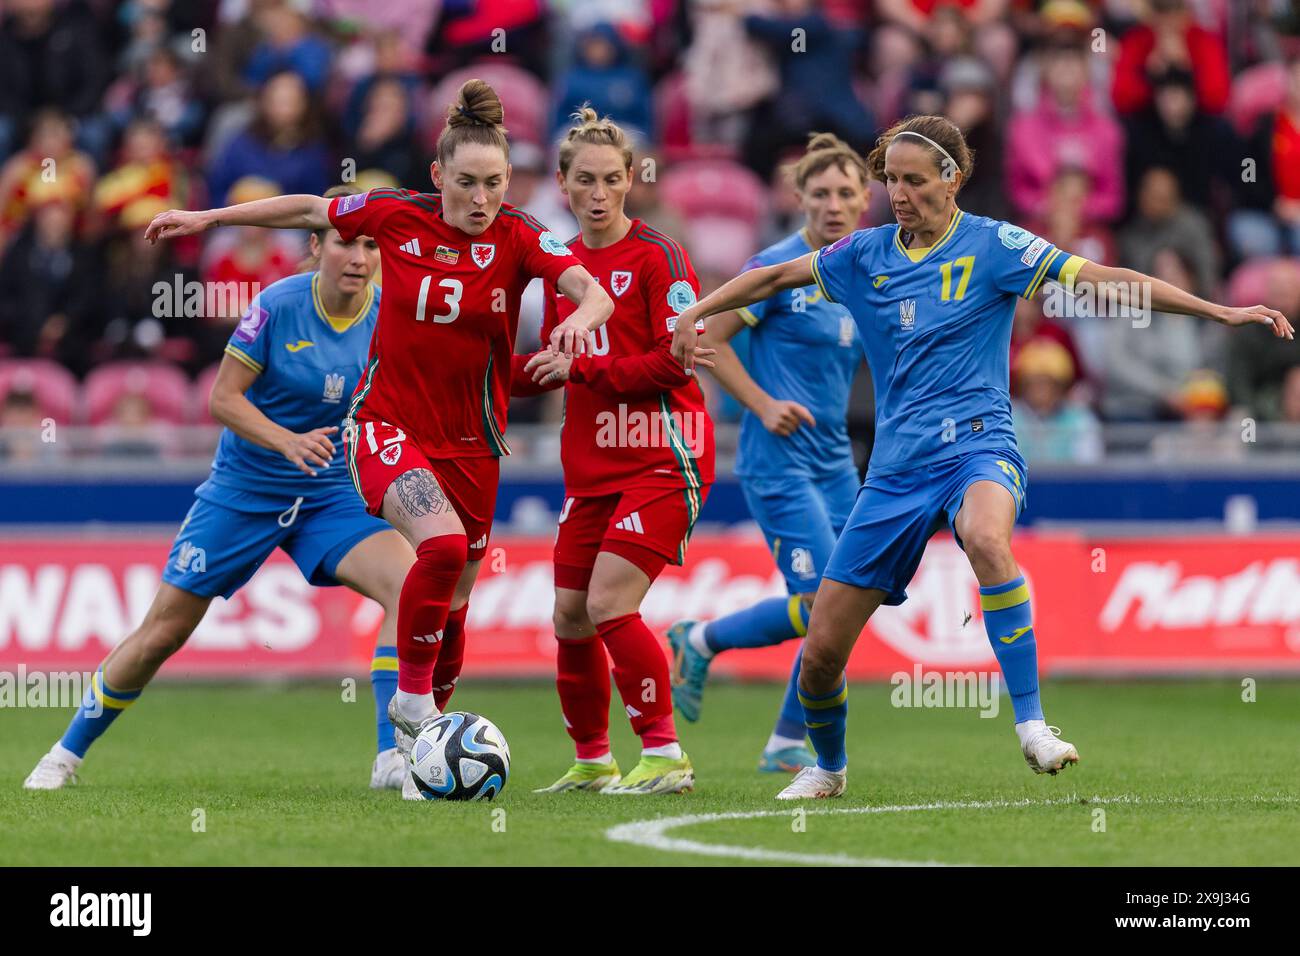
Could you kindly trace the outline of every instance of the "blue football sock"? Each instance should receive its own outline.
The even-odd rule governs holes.
[[[380,646],[375,649],[370,675],[376,711],[377,737],[377,748],[379,752],[395,748],[394,729],[388,717],[388,706],[397,689],[397,652],[395,646]]]
[[[1039,694],[1037,659],[1029,594],[1023,575],[1002,584],[980,588],[980,598],[985,627],[1011,697],[1016,723],[1043,717]]]
[[[61,746],[82,759],[90,747],[118,717],[129,706],[140,696],[142,690],[122,691],[113,689],[104,682],[102,665],[94,676],[81,704],[60,741]]]
[[[845,745],[847,710],[847,681],[843,676],[836,688],[826,695],[809,695],[801,689],[798,696],[803,708],[807,733],[818,756],[817,765],[824,770],[843,771],[847,763]]]
[[[802,641],[794,659],[792,672],[788,683],[778,719],[774,729],[774,734],[781,737],[802,740],[806,732],[804,724],[805,719],[803,707],[800,702],[798,684],[801,667]]]
[[[785,598],[775,597],[763,600],[747,608],[708,623],[704,632],[704,640],[708,647],[716,653],[733,648],[760,647],[781,643],[806,634],[808,612],[797,594]]]

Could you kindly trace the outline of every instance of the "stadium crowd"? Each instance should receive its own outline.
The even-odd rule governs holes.
[[[577,231],[553,182],[554,136],[572,110],[588,101],[644,138],[631,211],[687,245],[706,291],[737,272],[752,253],[794,230],[801,218],[782,166],[814,130],[832,130],[865,152],[881,130],[908,113],[944,113],[962,128],[975,152],[975,175],[957,200],[968,212],[1012,220],[1087,258],[1146,271],[1200,295],[1300,314],[1300,5],[1280,0],[384,0],[3,0],[0,55],[0,456],[55,454],[16,437],[45,420],[96,426],[102,454],[166,454],[153,426],[203,422],[214,366],[247,297],[199,296],[203,307],[189,310],[176,289],[261,288],[304,267],[305,236],[231,227],[177,243],[146,244],[143,227],[162,208],[219,206],[277,193],[321,192],[340,180],[427,190],[434,142],[451,93],[470,75],[492,82],[505,104],[514,168],[508,199],[567,237]],[[1236,332],[1163,314],[1108,320],[1050,290],[1018,308],[1010,353],[1018,432],[1028,461],[1085,462],[1102,457],[1101,423],[1185,422],[1195,430],[1243,417],[1300,424],[1300,358],[1261,327]],[[543,298],[534,288],[519,334],[520,350],[535,348]],[[864,375],[852,408],[854,432],[870,435],[871,395]],[[516,408],[514,419],[559,417],[555,393]],[[874,185],[867,225],[891,221],[882,186]],[[712,388],[716,415],[735,419],[739,409]],[[1206,438],[1197,454],[1242,453]]]

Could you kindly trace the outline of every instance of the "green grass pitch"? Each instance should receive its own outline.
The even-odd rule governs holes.
[[[1236,682],[1049,683],[1043,688],[1049,716],[1081,750],[1082,763],[1054,778],[1031,774],[1019,753],[1007,706],[992,720],[973,710],[894,709],[885,684],[853,685],[850,696],[850,790],[842,800],[808,802],[806,816],[772,798],[786,778],[754,769],[782,691],[774,685],[710,685],[701,723],[678,728],[699,776],[695,793],[654,798],[615,798],[592,794],[534,795],[572,762],[550,684],[467,684],[454,704],[493,718],[511,743],[514,764],[507,790],[492,804],[403,803],[397,793],[368,791],[374,711],[364,682],[348,704],[337,685],[229,686],[162,684],[150,689],[92,750],[77,787],[54,793],[25,793],[20,781],[67,723],[67,710],[0,710],[0,860],[9,865],[348,865],[705,865],[884,861],[962,864],[1271,865],[1300,863],[1296,727],[1300,725],[1300,683],[1262,678],[1250,704]],[[621,824],[687,815],[705,816],[659,832],[650,824],[624,829],[640,843],[612,842],[606,831]],[[614,750],[625,770],[635,762],[636,743],[616,709]]]

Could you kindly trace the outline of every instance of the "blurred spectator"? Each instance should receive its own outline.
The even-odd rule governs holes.
[[[1065,349],[1070,360],[1073,376],[1067,384],[1071,390],[1086,382],[1090,374],[1090,367],[1082,358],[1073,336],[1068,328],[1053,319],[1046,317],[1039,302],[1033,300],[1017,299],[1014,315],[1010,348],[1010,360],[1013,368],[1021,350],[1027,345],[1045,342],[1053,343]],[[1018,384],[1013,375],[1011,384],[1014,395],[1018,389]]]
[[[1197,370],[1187,378],[1178,397],[1178,408],[1184,423],[1182,428],[1165,430],[1156,435],[1152,442],[1151,453],[1156,460],[1197,465],[1213,462],[1237,460],[1245,456],[1245,444],[1239,431],[1233,427],[1223,427],[1223,417],[1228,408],[1228,394],[1218,374],[1207,370]]]
[[[434,58],[435,74],[440,74],[472,62],[484,55],[500,56],[503,50],[540,78],[547,76],[551,48],[548,41],[544,0],[442,0],[442,13],[428,39],[425,50]]]
[[[328,44],[316,34],[305,13],[289,2],[272,2],[264,5],[256,15],[256,22],[263,39],[253,50],[243,69],[243,80],[252,87],[261,86],[277,74],[288,71],[300,76],[311,93],[320,93],[323,89],[330,65],[331,52]]]
[[[30,224],[11,245],[0,264],[0,331],[16,356],[52,358],[82,373],[87,366],[86,344],[103,295],[101,269],[95,250],[75,237],[75,212],[70,202],[53,197],[36,206]]]
[[[8,463],[41,461],[57,457],[59,450],[56,442],[44,440],[45,427],[43,415],[37,404],[34,393],[29,387],[15,386],[9,390],[0,403],[0,459]]]
[[[1048,239],[1060,248],[1092,261],[1104,264],[1113,264],[1118,260],[1114,237],[1108,228],[1088,219],[1085,212],[1089,191],[1090,179],[1087,173],[1076,167],[1062,167],[1053,178],[1047,194],[1045,210],[1042,219],[1032,218],[1026,220],[1026,228]]]
[[[164,129],[154,118],[142,118],[132,121],[125,131],[118,165],[103,175],[95,185],[94,206],[98,216],[111,228],[118,226],[116,220],[130,203],[147,196],[162,200],[168,207],[183,207],[188,201],[188,186],[183,165],[170,154]]]
[[[935,13],[946,8],[957,8],[966,19],[976,24],[989,23],[1004,17],[1009,5],[1008,0],[876,0],[876,9],[879,16],[918,32],[923,32]]]
[[[225,314],[204,315],[203,319],[218,326],[219,333],[228,334],[250,300],[259,292],[280,279],[294,273],[302,256],[291,253],[282,242],[276,242],[276,231],[257,227],[238,226],[223,228],[231,233],[224,252],[208,261],[201,274],[205,285],[236,283],[225,288],[239,288],[239,295],[224,298]],[[248,202],[279,195],[274,184],[252,177],[245,177],[231,189],[232,203]]]
[[[119,231],[110,237],[105,250],[106,277],[96,291],[105,322],[101,336],[94,342],[92,355],[96,364],[110,359],[160,356],[201,368],[205,357],[219,356],[225,342],[208,340],[213,336],[204,323],[185,313],[185,291],[198,277],[178,262],[175,242],[150,243],[143,238],[146,225],[167,206],[155,197],[143,197],[126,206],[119,218]],[[182,294],[179,302],[175,292],[179,287]]]
[[[1228,219],[1228,234],[1235,252],[1242,257],[1264,257],[1286,252],[1300,256],[1300,53],[1288,59],[1285,100],[1277,110],[1261,119],[1245,147],[1243,160],[1252,161],[1254,176],[1247,176],[1244,165],[1238,165],[1236,207]]]
[[[114,84],[105,96],[105,106],[117,129],[121,129],[137,118],[149,118],[159,123],[175,146],[192,147],[199,145],[206,113],[201,99],[193,89],[184,63],[175,50],[162,46],[150,51],[137,68]]]
[[[1279,404],[1279,421],[1289,425],[1300,425],[1300,364],[1294,364],[1284,373]]]
[[[1226,51],[1221,39],[1195,22],[1185,0],[1148,0],[1149,13],[1144,23],[1129,30],[1121,39],[1113,89],[1114,102],[1120,113],[1131,114],[1149,107],[1153,100],[1153,81],[1170,70],[1186,71],[1192,75],[1198,105],[1205,113],[1222,114],[1227,104],[1232,81]]]
[[[170,425],[155,419],[150,401],[142,391],[126,390],[114,403],[110,418],[99,426],[96,434],[99,454],[108,457],[117,457],[134,459],[162,457],[166,452],[176,446],[176,437]]]
[[[737,146],[742,139],[744,114],[777,92],[779,80],[770,52],[747,33],[742,18],[742,4],[737,0],[698,0],[690,6],[693,37],[683,59],[685,91],[689,103],[694,136],[706,142],[723,142]]]
[[[60,199],[70,204],[78,221],[89,206],[95,175],[95,166],[88,155],[75,149],[71,124],[63,114],[53,110],[44,110],[36,115],[27,147],[10,158],[0,169],[0,245],[6,242],[23,227],[33,206],[44,201]]]
[[[980,60],[973,57],[963,57],[949,63],[940,76],[940,87],[945,96],[943,114],[962,130],[969,147],[977,158],[977,167],[969,182],[964,182],[961,191],[961,208],[975,214],[1003,220],[1008,214],[1003,191],[1003,134],[996,115],[995,79],[990,69]]]
[[[80,143],[90,154],[102,157],[108,148],[109,128],[106,119],[98,113],[100,99],[110,79],[111,65],[97,31],[94,17],[81,2],[69,2],[58,8],[53,0],[9,0],[4,5],[4,18],[0,28],[0,157],[7,156],[17,147],[34,112],[48,108],[69,116],[77,124]]]
[[[331,21],[336,33],[349,34],[363,32],[373,38],[377,49],[393,41],[403,49],[402,58],[411,63],[420,56],[434,24],[443,13],[443,8],[456,6],[455,2],[444,3],[440,0],[387,0],[382,5],[369,0],[315,0],[314,8],[323,20]]]
[[[1008,132],[1006,167],[1006,191],[1019,215],[1039,220],[1045,216],[1049,187],[1061,169],[1077,169],[1085,172],[1089,180],[1083,211],[1086,222],[1108,222],[1117,218],[1123,210],[1122,160],[1124,147],[1123,134],[1117,121],[1094,104],[1087,80],[1086,55],[1082,46],[1058,46],[1043,54],[1043,92],[1035,109],[1012,116]]]
[[[1087,406],[1069,398],[1069,387],[1076,373],[1068,352],[1058,344],[1044,340],[1031,343],[1020,350],[1013,367],[1019,397],[1013,401],[1013,421],[1020,450],[1031,467],[1037,463],[1085,463],[1099,460],[1103,452],[1100,425]]]
[[[1173,420],[1181,416],[1182,389],[1190,374],[1205,364],[1201,342],[1202,320],[1154,311],[1147,326],[1141,327],[1121,317],[1105,320],[1106,344],[1106,376],[1101,405],[1104,416],[1110,421],[1142,421]],[[1189,264],[1172,248],[1157,250],[1153,260],[1153,276],[1194,294],[1201,294]]]
[[[385,171],[402,184],[415,188],[428,179],[427,166],[418,145],[410,89],[402,79],[395,76],[382,76],[366,86],[366,94],[358,126],[353,137],[348,155],[355,161],[357,170],[376,169]]]
[[[1130,116],[1126,123],[1128,142],[1126,163],[1128,188],[1133,191],[1145,172],[1154,167],[1165,167],[1178,177],[1182,197],[1203,211],[1211,209],[1212,188],[1219,184],[1226,194],[1235,184],[1242,169],[1234,164],[1233,131],[1223,117],[1210,115],[1198,107],[1190,71],[1171,69],[1154,80],[1152,105]]]
[[[920,34],[923,45],[921,54],[912,65],[902,106],[903,114],[937,114],[942,112],[944,95],[940,85],[940,76],[950,62],[973,55],[970,24],[956,8],[938,7],[926,22],[924,33]]]
[[[1254,325],[1231,330],[1228,345],[1228,383],[1232,405],[1243,407],[1258,420],[1275,420],[1280,417],[1282,383],[1296,359],[1295,350],[1290,343],[1275,338],[1270,328]],[[1300,314],[1300,263],[1292,260],[1277,260],[1269,268],[1266,293],[1262,303],[1292,316]]]
[[[319,195],[329,186],[332,177],[329,154],[322,137],[320,120],[301,77],[294,72],[281,72],[268,79],[260,91],[256,115],[248,128],[231,139],[209,167],[208,179],[211,202],[216,206],[227,205],[229,188],[240,178],[251,174],[276,182],[284,194],[307,193]]]
[[[1211,226],[1204,215],[1182,201],[1177,180],[1173,173],[1163,167],[1153,167],[1146,172],[1139,182],[1136,200],[1136,215],[1119,233],[1121,265],[1149,274],[1153,271],[1155,254],[1161,249],[1172,248],[1190,265],[1198,287],[1212,297],[1217,291],[1220,259]]]
[[[749,14],[743,19],[748,33],[766,45],[776,59],[781,81],[776,96],[758,108],[752,117],[745,158],[760,177],[768,177],[785,147],[804,145],[809,131],[832,131],[857,149],[863,152],[875,135],[876,123],[852,90],[850,79],[854,74],[854,57],[862,34],[831,23],[811,0],[779,0],[772,16]]]
[[[555,132],[567,128],[571,114],[587,102],[603,115],[608,114],[619,124],[639,133],[649,142],[654,136],[649,78],[634,53],[611,24],[599,23],[586,30],[576,38],[572,65],[559,76],[556,100]]]

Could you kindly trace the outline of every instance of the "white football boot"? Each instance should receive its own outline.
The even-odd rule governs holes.
[[[790,784],[777,795],[776,799],[785,800],[817,799],[839,797],[844,793],[846,786],[846,770],[837,772],[825,770],[817,766],[805,767],[798,772]]]
[[[1059,738],[1060,728],[1047,726],[1043,720],[1029,720],[1014,725],[1020,739],[1022,752],[1029,766],[1035,773],[1055,775],[1068,764],[1078,764],[1079,755],[1075,746]]]
[[[410,754],[416,740],[423,728],[440,716],[436,708],[426,717],[417,723],[406,719],[401,713],[396,695],[389,701],[388,716],[394,728],[395,742],[404,766],[402,789],[402,800],[420,801],[424,799],[415,784],[410,767]]]
[[[370,782],[370,789],[400,789],[407,774],[407,760],[397,748],[393,747],[379,753],[374,760]]]
[[[24,781],[23,788],[30,790],[54,790],[77,784],[76,772],[81,762],[57,745],[41,758],[37,765]]]

